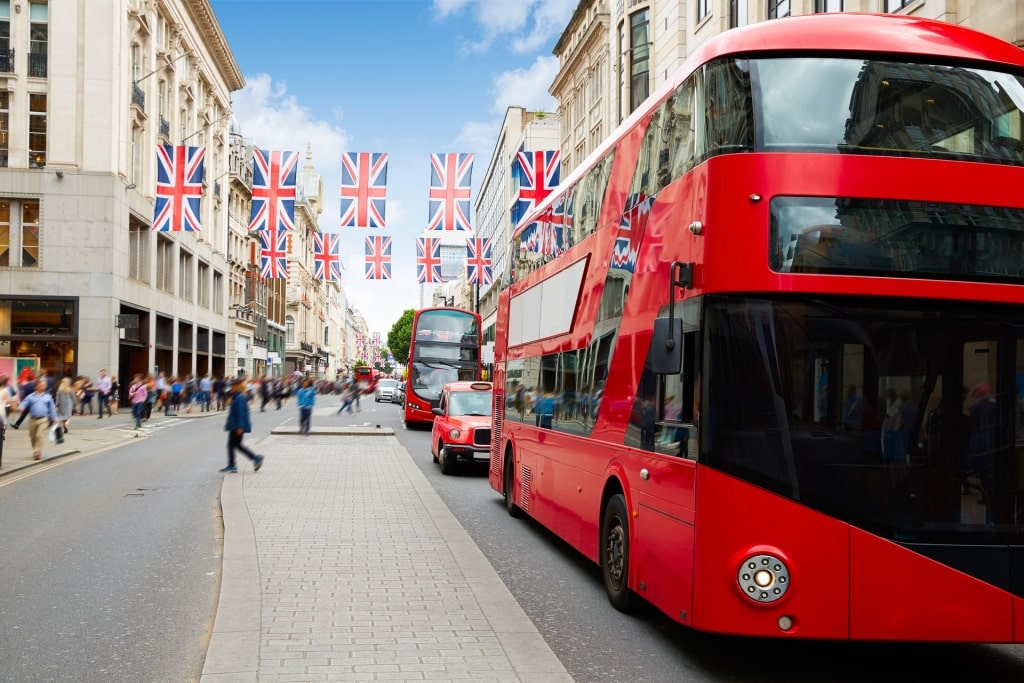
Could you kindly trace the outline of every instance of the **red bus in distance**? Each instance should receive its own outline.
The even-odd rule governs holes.
[[[433,408],[438,406],[441,391],[446,384],[457,381],[472,381],[480,379],[482,364],[481,356],[482,330],[480,315],[474,311],[449,307],[432,307],[415,311],[411,330],[405,399],[402,408],[406,425],[433,424]]]
[[[1024,643],[1024,193],[1024,53],[1011,44],[953,24],[905,16],[838,13],[800,16],[735,28],[707,41],[517,228],[497,312],[490,482],[512,515],[529,515],[599,565],[611,604],[626,611],[642,598],[682,624],[708,632],[789,638]]]

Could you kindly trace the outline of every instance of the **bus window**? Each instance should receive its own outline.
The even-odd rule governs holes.
[[[749,71],[745,60],[719,60],[707,66],[704,74],[705,130],[706,156],[727,152],[748,151],[753,149],[753,128]]]

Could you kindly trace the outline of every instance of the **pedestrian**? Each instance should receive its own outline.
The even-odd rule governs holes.
[[[99,414],[97,419],[102,419],[105,408],[109,417],[113,417],[109,404],[109,400],[112,382],[105,369],[101,369],[96,384],[96,394]]]
[[[143,410],[143,416],[142,421],[145,422],[149,420],[160,396],[160,391],[157,386],[157,381],[150,373],[146,373],[142,381],[143,384],[146,388],[146,399]]]
[[[61,423],[62,434],[68,434],[70,419],[74,413],[75,399],[74,390],[70,377],[65,377],[60,380],[56,394],[56,402],[58,416]]]
[[[18,393],[7,375],[0,375],[0,430],[6,429],[8,411],[15,409],[18,405]],[[4,438],[2,431],[0,431],[0,439]]]
[[[300,416],[300,434],[309,435],[311,428],[311,418],[313,409],[315,405],[316,389],[314,388],[312,379],[307,378],[302,383],[302,388],[297,391],[297,400]]]
[[[225,377],[217,376],[213,383],[213,390],[215,397],[216,411],[223,411],[225,407],[225,395],[228,386]]]
[[[171,385],[170,395],[170,402],[167,406],[167,410],[165,411],[165,415],[177,415],[181,404],[183,389],[183,385],[178,377],[172,377],[170,381]]]
[[[21,409],[29,415],[30,440],[33,452],[33,459],[39,461],[42,456],[43,446],[48,428],[57,422],[58,418],[56,407],[53,397],[47,391],[47,383],[41,380],[37,382],[35,391],[27,396],[21,404]]]
[[[237,472],[235,461],[235,449],[239,450],[254,462],[254,471],[260,471],[265,457],[257,454],[242,444],[244,434],[251,432],[251,424],[248,394],[246,390],[246,380],[242,377],[237,377],[234,382],[231,391],[230,404],[225,429],[229,433],[227,446],[228,464],[219,472],[226,473]]]
[[[119,415],[119,394],[120,388],[116,375],[111,375],[111,385],[108,404],[111,415]]]
[[[354,385],[351,381],[347,381],[342,393],[342,402],[336,414],[339,415],[347,410],[348,414],[354,414],[352,407],[354,399]]]
[[[136,374],[133,378],[128,394],[135,423],[134,429],[141,429],[149,394],[149,389],[141,374]]]

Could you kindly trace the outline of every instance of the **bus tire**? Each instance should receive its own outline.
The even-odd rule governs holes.
[[[611,497],[606,504],[602,518],[600,545],[600,563],[605,587],[610,603],[620,611],[629,613],[635,605],[636,599],[629,587],[629,519],[624,497],[621,493]]]
[[[505,457],[504,461],[503,476],[503,497],[506,510],[511,517],[516,518],[520,518],[525,517],[522,509],[517,506],[514,501],[513,492],[515,483],[514,472],[514,466],[512,453],[508,452]]]

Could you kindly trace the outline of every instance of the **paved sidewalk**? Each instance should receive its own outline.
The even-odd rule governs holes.
[[[340,681],[476,681],[552,683],[573,681],[470,537],[450,512],[390,429],[318,426],[333,408],[315,410],[312,435],[298,435],[294,420],[249,446],[267,457],[259,473],[242,457],[239,474],[225,475],[221,498],[225,531],[220,603],[201,681],[205,683]]]

